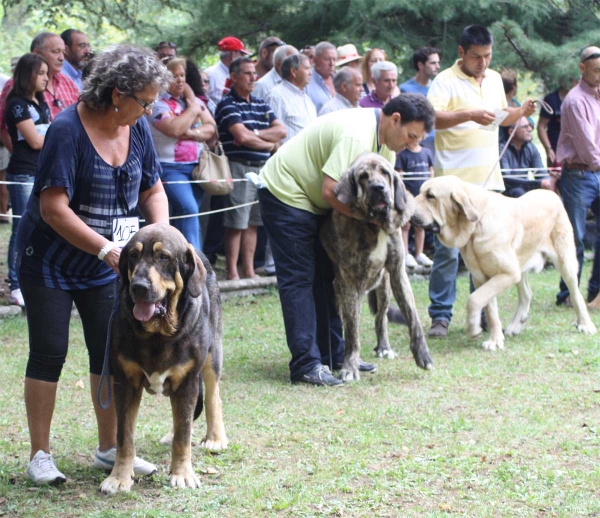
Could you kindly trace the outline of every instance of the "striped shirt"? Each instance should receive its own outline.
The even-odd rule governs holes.
[[[479,124],[471,120],[447,129],[435,131],[435,176],[454,175],[465,181],[480,185],[484,184],[490,175],[485,188],[492,190],[505,190],[499,165],[495,165],[494,172],[490,174],[499,157],[498,130],[491,131],[480,129]],[[484,109],[490,111],[507,108],[507,104],[501,77],[498,73],[490,69],[486,71],[480,86],[474,78],[464,74],[460,68],[461,60],[457,60],[453,66],[443,71],[433,80],[428,94],[428,98],[436,111],[454,112],[463,110]]]
[[[272,90],[266,98],[267,102],[272,109],[275,115],[286,127],[287,131],[287,136],[280,141],[283,143],[295,136],[311,122],[317,118],[317,114],[315,106],[304,90],[301,90],[287,80],[284,80]]]
[[[234,138],[229,129],[232,125],[240,123],[251,131],[269,128],[277,118],[268,104],[263,100],[250,96],[250,103],[242,97],[232,88],[228,94],[221,100],[216,109],[215,118],[219,131],[219,140],[222,142],[225,154],[228,158],[244,160],[255,162],[266,161],[270,155],[269,151],[256,150],[243,146],[234,145]]]
[[[17,263],[20,267],[20,277],[34,284],[62,290],[76,290],[105,285],[115,280],[116,274],[105,262],[69,243],[44,221],[40,213],[40,194],[45,188],[60,187],[65,188],[69,201],[69,206],[80,219],[93,230],[111,241],[113,218],[134,214],[137,208],[139,193],[150,189],[159,180],[160,166],[154,148],[147,121],[142,117],[131,127],[129,154],[123,166],[115,167],[106,163],[98,154],[84,129],[75,105],[66,109],[52,124],[48,130],[38,164],[33,192],[19,226],[17,237]]]
[[[252,94],[255,97],[263,99],[267,99],[267,95],[270,93],[273,88],[282,82],[282,79],[276,70],[274,66],[270,71],[257,81],[255,82],[254,87]]]

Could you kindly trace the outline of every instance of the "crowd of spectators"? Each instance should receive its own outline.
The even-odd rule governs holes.
[[[546,97],[536,130],[548,157],[545,166],[538,148],[532,143],[534,102],[517,100],[518,74],[505,67],[498,73],[491,69],[493,38],[486,28],[475,25],[465,28],[458,46],[458,60],[441,72],[441,53],[434,47],[417,48],[412,57],[414,76],[398,81],[402,71],[381,48],[370,48],[362,55],[351,42],[337,47],[327,40],[299,49],[272,35],[262,40],[254,55],[237,36],[227,36],[218,41],[218,62],[202,71],[192,60],[179,55],[177,45],[166,40],[156,44],[153,55],[169,73],[170,83],[151,103],[131,92],[131,96],[141,109],[153,143],[169,203],[170,222],[197,248],[214,260],[217,254],[224,254],[228,279],[253,278],[258,256],[264,256],[265,272],[276,271],[258,205],[260,182],[246,181],[249,173],[259,174],[271,156],[321,119],[332,126],[342,110],[351,110],[345,116],[359,120],[358,109],[378,112],[399,96],[415,94],[429,98],[437,120],[429,132],[397,152],[395,163],[410,191],[415,195],[424,180],[433,175],[453,175],[515,198],[534,188],[561,191],[574,227],[581,262],[586,209],[599,213],[597,186],[585,184],[600,168],[597,120],[580,106],[598,94],[596,65],[600,62],[596,47],[586,49],[580,59],[581,81],[562,85]],[[88,38],[81,30],[69,29],[58,35],[47,31],[34,37],[29,53],[15,60],[14,78],[0,78],[5,82],[0,99],[0,173],[9,185],[0,185],[0,222],[8,222],[7,196],[15,216],[24,213],[46,131],[71,105],[79,106],[96,62]],[[426,255],[424,232],[406,227],[404,231],[408,266],[431,266],[429,313],[433,323],[428,336],[446,337],[452,314],[459,251],[446,249],[435,239],[433,261]],[[212,148],[221,141],[235,182],[231,195],[210,197],[210,209],[227,209],[200,224],[204,190],[190,181],[205,146]],[[14,218],[8,258],[11,304],[25,305],[17,273],[16,239],[20,219]],[[600,282],[593,276],[588,296],[596,296]],[[499,110],[509,113],[497,129],[494,123]],[[568,292],[561,288],[557,303],[568,302]],[[563,175],[551,167],[562,164]],[[600,269],[595,259],[594,274],[598,277]],[[564,131],[564,120],[568,120],[569,132]],[[581,182],[586,196],[578,191]]]

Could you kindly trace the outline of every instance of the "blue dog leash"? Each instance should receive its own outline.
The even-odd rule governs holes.
[[[118,277],[115,283],[115,299],[112,311],[109,319],[107,336],[103,366],[98,389],[97,398],[98,404],[103,410],[107,410],[110,406],[111,398],[110,367],[110,348],[112,336],[112,327],[115,315],[119,309],[120,303],[118,295]],[[102,389],[105,381],[107,385],[107,398],[105,402],[102,401]]]

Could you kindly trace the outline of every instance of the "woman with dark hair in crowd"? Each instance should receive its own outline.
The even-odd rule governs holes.
[[[135,226],[137,208],[149,223],[168,223],[168,203],[160,179],[160,166],[144,114],[151,110],[159,94],[173,79],[151,50],[128,45],[119,45],[107,49],[96,57],[78,103],[60,113],[49,128],[38,163],[33,191],[18,229],[17,242],[19,281],[27,308],[30,350],[25,382],[25,402],[29,427],[31,454],[27,474],[35,484],[63,483],[67,478],[57,469],[50,451],[50,428],[55,405],[58,382],[68,349],[69,324],[73,302],[80,315],[89,356],[90,386],[97,424],[99,442],[93,465],[102,470],[112,469],[116,454],[116,414],[113,400],[108,409],[102,409],[96,397],[100,383],[110,315],[113,307],[120,253],[123,242],[114,230],[120,226]],[[147,475],[156,471],[156,466],[135,457],[134,472],[138,475]]]
[[[17,63],[14,74],[14,84],[6,99],[5,120],[12,143],[13,151],[7,169],[7,180],[14,183],[7,185],[13,214],[12,227],[8,252],[8,267],[10,290],[9,303],[24,307],[24,301],[17,278],[15,241],[20,220],[32,191],[32,185],[40,152],[44,142],[44,138],[50,123],[50,110],[42,95],[48,82],[48,64],[44,58],[37,54],[29,53],[22,56]]]
[[[152,112],[148,117],[151,122],[151,131],[162,168],[162,176],[169,201],[171,216],[184,216],[198,214],[202,203],[203,191],[199,184],[186,183],[192,180],[192,171],[199,161],[203,142],[213,143],[216,135],[216,124],[206,106],[198,99],[186,81],[186,59],[176,57],[169,60],[166,65],[174,77],[167,91],[158,98]],[[202,250],[202,238],[199,217],[195,216],[172,219],[171,224],[178,229],[197,250]]]

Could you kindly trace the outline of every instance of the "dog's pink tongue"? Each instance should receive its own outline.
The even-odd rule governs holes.
[[[149,321],[154,315],[156,307],[156,303],[141,301],[135,304],[133,310],[133,315],[138,321],[145,322]]]

